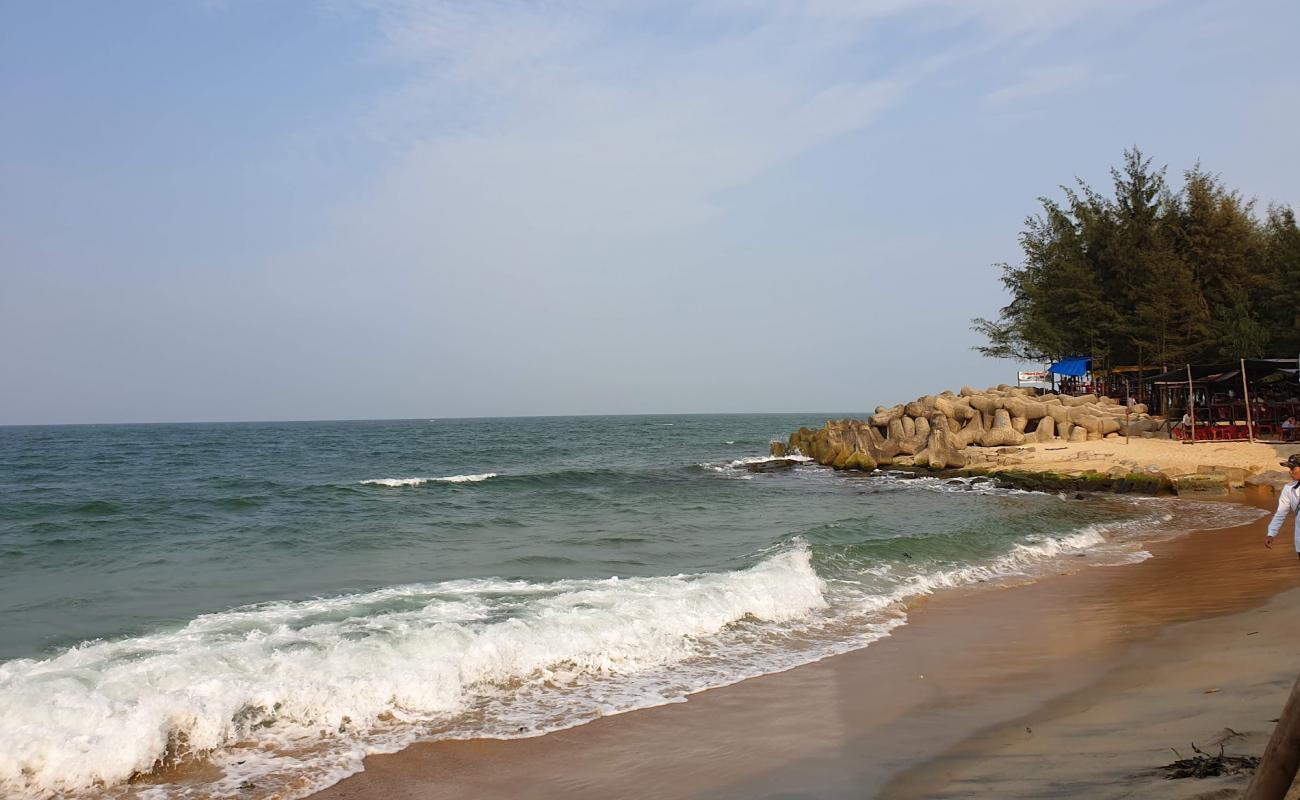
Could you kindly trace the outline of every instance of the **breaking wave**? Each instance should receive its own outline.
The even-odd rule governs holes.
[[[807,546],[779,553],[741,571],[660,577],[539,583],[485,579],[407,586],[326,599],[262,604],[198,617],[179,630],[78,646],[47,660],[17,660],[0,664],[0,789],[34,796],[115,784],[181,757],[206,755],[225,768],[224,788],[236,790],[252,766],[293,786],[289,776],[310,768],[315,786],[359,769],[364,753],[404,746],[421,726],[446,726],[473,710],[478,733],[489,735],[575,724],[584,717],[670,701],[718,680],[665,681],[662,668],[720,650],[729,628],[787,624],[827,607]],[[608,684],[594,706],[583,685]],[[228,748],[239,744],[240,769]]]
[[[483,473],[477,474],[456,475],[436,478],[423,478],[419,477],[403,478],[388,478],[363,480],[358,483],[365,485],[376,485],[394,488],[417,486],[432,482],[437,483],[460,483],[479,482],[497,477],[497,473]]]

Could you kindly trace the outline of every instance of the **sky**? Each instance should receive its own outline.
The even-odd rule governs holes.
[[[1104,189],[1125,148],[1137,145],[1174,180],[1197,162],[1258,202],[1300,205],[1300,59],[1294,46],[1300,3],[1178,0],[723,0],[624,2],[155,0],[112,3],[0,1],[0,424],[393,418],[631,413],[866,411],[951,387],[1013,383],[1023,365],[979,356],[971,317],[994,317],[1007,300],[996,264],[1021,260],[1017,240],[1025,219],[1077,177]]]

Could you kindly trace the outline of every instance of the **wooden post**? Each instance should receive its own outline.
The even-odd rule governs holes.
[[[1196,425],[1194,409],[1194,390],[1190,365],[1189,363],[1187,367],[1189,389],[1188,406],[1188,414],[1191,420],[1191,442],[1194,444],[1196,440]]]
[[[1130,442],[1129,438],[1130,422],[1130,415],[1132,404],[1131,384],[1126,381],[1125,426],[1125,439],[1126,447]]]
[[[1143,364],[1143,353],[1141,345],[1139,345],[1138,354],[1139,354],[1138,365],[1137,390],[1138,398],[1138,402],[1150,405],[1150,399],[1143,400],[1143,386],[1142,382],[1144,369]],[[1148,406],[1148,415],[1153,410]]]
[[[1241,367],[1243,390],[1246,407],[1246,416],[1248,431],[1248,437],[1250,442],[1254,443],[1252,416],[1248,386],[1246,376],[1246,367],[1243,357],[1241,360]]]
[[[1280,718],[1264,751],[1260,765],[1252,777],[1245,791],[1244,800],[1282,800],[1290,789],[1300,763],[1300,678],[1298,678],[1291,691]]]

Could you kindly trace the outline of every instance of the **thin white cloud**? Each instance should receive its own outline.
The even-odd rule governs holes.
[[[1075,64],[1028,70],[1016,81],[987,94],[984,99],[987,104],[997,106],[1005,106],[1028,100],[1046,97],[1080,89],[1098,82],[1098,78],[1085,65]]]
[[[1104,7],[1110,20],[1130,6],[1113,0],[1084,0],[1057,14],[1045,13],[1034,0],[926,0],[922,2],[817,0],[715,0],[703,3],[450,3],[407,0],[361,0],[376,15],[376,57],[400,64],[407,78],[369,107],[361,122],[390,155],[389,165],[370,189],[341,211],[322,258],[377,261],[393,271],[437,275],[440,293],[456,291],[444,278],[472,268],[481,288],[502,275],[590,269],[591,252],[616,250],[636,238],[683,230],[718,217],[743,188],[841,137],[863,131],[938,75],[948,74],[1019,37],[1042,35]],[[1070,68],[1032,74],[995,94],[1001,103],[1085,80],[1086,71]]]
[[[666,229],[707,218],[720,194],[837,137],[861,129],[905,95],[911,77],[895,71],[866,68],[841,26],[809,18],[801,29],[756,12],[726,23],[700,23],[709,33],[668,38],[642,28],[643,15],[667,14],[660,24],[680,24],[681,9],[603,5],[597,7],[485,3],[460,6],[376,0],[383,55],[411,65],[412,78],[376,101],[362,123],[379,141],[403,154],[367,203],[438,209],[440,219],[457,218],[456,232],[499,225],[547,236],[564,236],[587,230],[601,236]]]
[[[771,166],[801,152],[794,140],[780,138],[797,128],[803,149],[867,125],[889,102],[901,101],[917,81],[1006,43],[1042,37],[1098,12],[1117,19],[1153,4],[1115,0],[1079,0],[1064,7],[1032,0],[720,0],[688,4],[669,2],[509,2],[499,0],[459,3],[422,0],[358,0],[376,16],[378,55],[407,65],[411,78],[377,99],[363,123],[385,145],[422,144],[475,132],[491,137],[562,135],[567,141],[580,140],[612,118],[632,120],[665,113],[673,138],[658,140],[671,149],[699,137],[705,146],[737,126],[747,131],[739,148],[772,154]],[[993,93],[989,100],[999,102],[1062,88],[1079,79],[1078,68],[1054,68]],[[870,99],[847,110],[817,99],[828,93]],[[781,124],[770,125],[765,109],[778,113]],[[728,116],[735,124],[715,127],[718,116]],[[898,49],[898,37],[905,36],[914,46]]]

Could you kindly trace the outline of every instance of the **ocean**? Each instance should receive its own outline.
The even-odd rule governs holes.
[[[1144,543],[1186,530],[1236,525],[1259,514],[1242,506],[1153,498],[1069,497],[1004,489],[987,480],[918,478],[897,472],[846,473],[805,463],[785,472],[752,473],[746,465],[766,458],[770,441],[843,414],[635,416],[276,423],[6,427],[0,435],[0,794],[22,797],[226,797],[301,796],[359,770],[363,756],[437,738],[534,736],[628,710],[684,700],[692,693],[868,646],[905,622],[908,599],[973,584],[1024,581],[1061,571],[1140,561]]]

